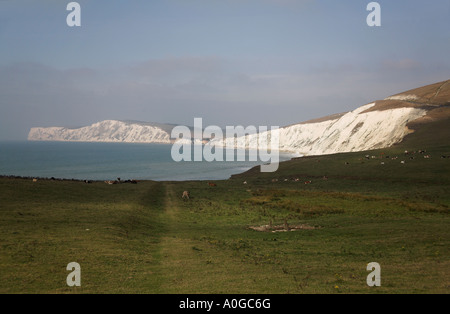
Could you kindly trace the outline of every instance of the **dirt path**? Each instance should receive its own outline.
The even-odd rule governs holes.
[[[161,281],[161,293],[186,293],[191,291],[193,281],[198,280],[198,278],[193,278],[193,272],[189,270],[197,268],[200,262],[193,249],[195,242],[188,237],[187,230],[183,225],[183,222],[180,216],[180,209],[177,204],[177,199],[182,196],[176,195],[175,186],[169,183],[164,183],[166,192],[165,198],[166,200],[164,218],[168,229],[166,234],[161,240],[161,265],[160,269]]]
[[[430,98],[430,102],[434,100],[434,99],[438,97],[439,93],[440,93],[444,86],[450,83],[450,80],[449,80],[445,82],[437,89],[437,90],[435,94],[435,95]]]

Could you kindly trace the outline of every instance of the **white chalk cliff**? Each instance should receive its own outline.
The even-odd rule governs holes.
[[[409,127],[410,123],[414,121],[424,123],[433,121],[442,118],[449,114],[450,104],[450,79],[411,90],[388,97],[360,107],[348,113],[340,114],[280,128],[278,132],[279,149],[305,156],[372,150],[390,147],[402,141],[405,136],[413,132]],[[275,134],[270,131],[257,134],[253,134],[222,140],[214,140],[210,142],[211,145],[255,149],[261,148],[266,149],[268,145],[264,143]],[[263,145],[257,143],[262,140]]]
[[[301,155],[318,155],[369,150],[389,147],[402,141],[404,137],[414,131],[407,127],[409,123],[424,117],[430,119],[435,116],[437,111],[450,108],[450,79],[398,94],[360,107],[350,112],[288,126],[279,129],[279,150],[290,152]],[[45,141],[74,141],[107,142],[162,143],[172,143],[170,136],[174,125],[151,123],[106,120],[92,125],[76,129],[59,127],[39,128],[31,128],[28,140]],[[266,148],[258,143],[258,139],[271,137],[270,131],[258,134],[242,135],[237,138],[214,139],[209,142],[210,145],[255,149]],[[189,143],[192,139],[183,139]]]
[[[147,123],[132,122],[128,122],[113,120],[105,120],[91,125],[79,128],[52,127],[42,128],[41,127],[31,128],[28,136],[28,140],[33,141],[68,141],[91,142],[119,142],[142,143],[171,143],[170,138],[170,133],[161,127]]]
[[[303,156],[312,155],[319,155],[346,152],[361,151],[388,147],[401,141],[405,136],[411,132],[407,127],[407,123],[426,115],[426,110],[417,108],[399,108],[380,111],[372,111],[364,112],[373,107],[376,103],[371,103],[339,117],[320,122],[302,123],[279,129],[279,150],[295,153]],[[215,140],[211,141],[211,145],[233,147],[233,143],[237,147],[245,147],[251,149],[258,149],[258,140],[271,137],[270,131],[264,133],[247,135],[243,137],[238,137],[234,143],[234,138],[228,138],[223,141]],[[267,148],[262,144],[261,148]]]

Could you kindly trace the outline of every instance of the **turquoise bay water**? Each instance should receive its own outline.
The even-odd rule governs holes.
[[[199,162],[176,162],[172,160],[171,153],[172,145],[156,144],[112,143],[57,142],[39,142],[15,141],[13,142],[0,142],[0,175],[6,175],[49,178],[53,177],[57,178],[87,180],[113,180],[119,177],[123,180],[131,179],[140,180],[155,180],[159,181],[168,180],[178,181],[183,180],[216,180],[227,179],[233,174],[241,173],[263,162],[256,162],[244,161],[237,161],[236,152],[234,161],[212,162],[203,161]],[[280,155],[280,161],[291,159],[290,155]]]

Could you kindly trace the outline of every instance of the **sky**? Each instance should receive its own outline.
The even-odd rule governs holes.
[[[203,125],[234,126],[284,126],[336,113],[346,112],[373,101],[414,88],[450,79],[450,0],[421,1],[415,0],[377,1],[381,8],[381,26],[369,27],[367,21],[369,0],[79,0],[81,26],[68,27],[66,20],[70,12],[66,8],[70,1],[54,0],[0,0],[0,140],[25,140],[31,127],[59,126],[78,127],[109,119],[141,121],[193,125],[194,118],[203,118]]]

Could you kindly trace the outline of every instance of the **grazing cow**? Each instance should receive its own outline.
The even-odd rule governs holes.
[[[34,177],[33,182],[37,182],[39,180],[35,178]]]
[[[401,161],[401,164],[405,164],[405,161]]]
[[[311,181],[305,181],[304,184],[306,185],[307,184],[311,184],[313,182]]]
[[[247,181],[244,181],[243,184],[246,185],[247,183]]]
[[[189,192],[188,191],[184,191],[182,195],[182,199],[189,199],[190,197],[189,196]]]
[[[214,183],[208,182],[208,185],[212,187],[216,187],[217,185]]]
[[[270,181],[274,182],[278,182],[278,179],[273,179]]]
[[[137,181],[135,180],[127,180],[123,181],[120,182],[124,183],[137,184]]]

